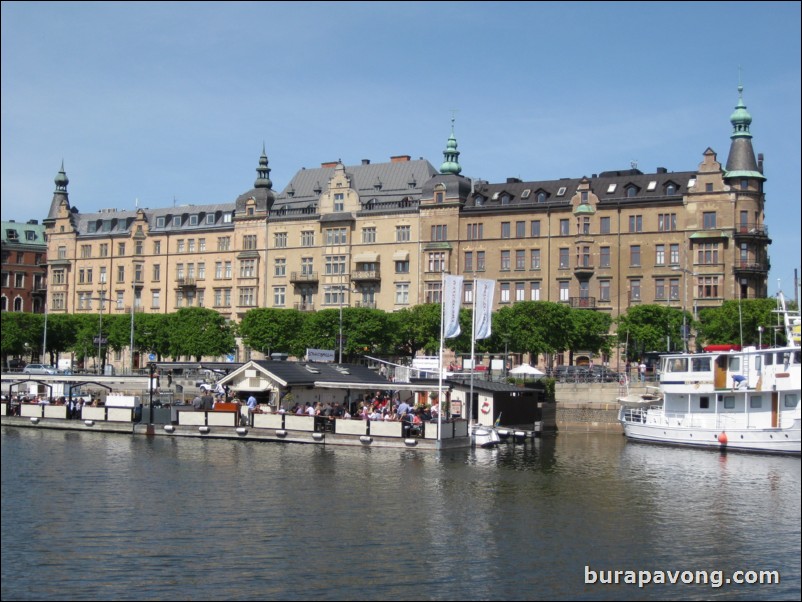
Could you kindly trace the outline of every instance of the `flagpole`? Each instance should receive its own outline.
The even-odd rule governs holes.
[[[476,280],[474,277],[473,286],[472,324],[471,337],[471,363],[469,399],[467,405],[467,423],[470,435],[470,428],[472,421],[472,409],[474,389],[475,355],[476,321],[476,301],[478,292],[476,284]]]
[[[441,270],[441,329],[440,338],[438,372],[438,394],[437,398],[438,402],[438,434],[437,438],[438,444],[438,448],[440,447],[442,427],[442,415],[444,406],[442,402],[442,387],[443,359],[444,337],[445,315],[445,272]]]

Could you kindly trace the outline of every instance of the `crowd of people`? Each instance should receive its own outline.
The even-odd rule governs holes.
[[[10,416],[20,416],[22,404],[39,405],[47,405],[66,406],[67,409],[66,414],[67,419],[80,419],[82,408],[86,405],[96,406],[100,405],[100,401],[96,398],[91,401],[86,400],[82,397],[67,398],[62,396],[52,398],[45,396],[35,395],[18,394],[9,396],[3,395],[0,401],[4,402],[8,402],[8,411]]]

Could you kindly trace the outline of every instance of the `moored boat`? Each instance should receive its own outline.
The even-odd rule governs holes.
[[[778,312],[783,316],[787,340],[785,346],[762,349],[748,347],[743,349],[713,350],[702,353],[684,353],[661,356],[660,373],[660,389],[663,399],[661,405],[637,402],[625,403],[620,398],[619,420],[628,438],[642,441],[723,449],[800,455],[802,448],[800,404],[800,374],[799,313],[787,309],[781,296]]]

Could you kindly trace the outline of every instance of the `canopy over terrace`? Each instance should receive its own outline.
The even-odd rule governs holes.
[[[346,403],[353,401],[352,394],[371,394],[377,391],[420,391],[426,389],[418,385],[391,382],[370,369],[360,365],[258,360],[252,360],[223,378],[217,383],[229,387],[232,392],[254,394],[260,402],[287,409],[295,403],[336,402]]]

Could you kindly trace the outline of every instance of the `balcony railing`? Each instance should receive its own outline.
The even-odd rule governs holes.
[[[351,279],[354,281],[377,281],[381,279],[379,270],[363,270],[359,271],[354,271],[351,275]]]
[[[378,304],[374,301],[356,301],[355,303],[355,307],[367,308],[372,309],[376,309]]]
[[[734,271],[739,272],[763,273],[769,271],[769,261],[744,261],[740,260],[735,262],[734,263]]]
[[[569,306],[573,308],[579,308],[592,309],[596,307],[596,297],[569,297]]]
[[[318,282],[319,278],[317,272],[291,272],[290,278],[290,282],[297,283],[295,282],[303,283]]]
[[[185,277],[183,278],[177,278],[176,283],[177,287],[182,288],[191,288],[196,287],[196,281],[194,277]]]
[[[314,304],[310,303],[300,303],[296,302],[293,306],[295,310],[301,311],[310,312],[315,310]]]
[[[739,238],[748,237],[764,238],[768,236],[768,228],[764,224],[752,223],[745,223],[736,225],[735,230],[735,236]]]

